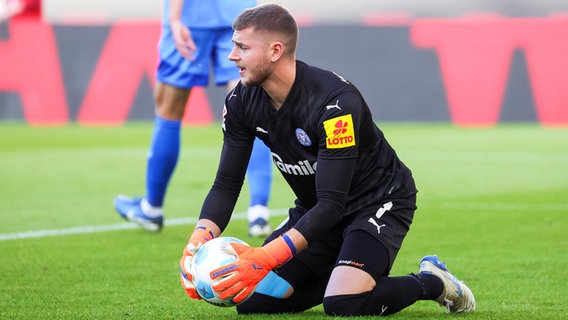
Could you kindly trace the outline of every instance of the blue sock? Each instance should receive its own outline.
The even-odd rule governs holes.
[[[155,119],[152,139],[147,161],[146,182],[146,200],[153,206],[158,207],[162,207],[166,190],[173,172],[176,166],[179,155],[180,145],[181,121],[164,119],[156,116]]]
[[[250,193],[250,206],[259,205],[267,206],[270,196],[272,181],[272,158],[270,150],[260,139],[256,138],[247,170],[247,176]]]

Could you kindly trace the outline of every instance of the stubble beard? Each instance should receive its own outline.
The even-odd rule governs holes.
[[[248,79],[242,78],[241,80],[242,84],[247,87],[254,86],[260,86],[267,80],[270,75],[272,71],[271,64],[265,60],[260,63],[253,69],[250,70]]]

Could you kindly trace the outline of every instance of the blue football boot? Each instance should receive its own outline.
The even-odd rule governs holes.
[[[114,200],[114,206],[117,211],[125,220],[133,222],[145,229],[153,232],[157,232],[161,230],[163,226],[163,216],[161,213],[154,215],[149,215],[145,214],[142,208],[143,204],[143,198],[139,197],[130,197],[123,195],[119,195]]]

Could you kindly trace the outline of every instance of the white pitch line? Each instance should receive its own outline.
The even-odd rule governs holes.
[[[85,234],[105,232],[134,229],[140,228],[137,224],[124,222],[126,223],[120,223],[107,225],[93,226],[82,226],[63,229],[42,230],[18,232],[16,233],[0,234],[0,241],[1,241],[36,238],[41,238],[53,236],[57,236],[81,234]],[[167,226],[173,226],[195,224],[198,218],[192,217],[186,218],[176,218],[166,219],[164,223]],[[270,211],[272,216],[284,216],[288,214],[288,209],[276,209]],[[247,213],[236,213],[232,215],[231,220],[243,220],[247,218]]]
[[[121,230],[136,229],[140,227],[133,223],[119,223],[117,224],[95,226],[82,226],[63,229],[43,230],[29,231],[5,234],[0,234],[0,241],[36,238],[42,238],[52,236],[58,236],[78,234],[84,234],[105,232]],[[506,211],[513,211],[533,207],[540,210],[553,211],[568,211],[568,205],[564,204],[535,205],[516,203],[473,203],[445,202],[437,203],[429,203],[419,204],[420,207],[434,207],[472,209],[490,209]],[[171,226],[195,224],[198,218],[192,217],[187,218],[173,218],[165,220],[165,226]],[[288,209],[276,209],[271,211],[271,216],[286,216],[288,213]],[[247,218],[247,213],[236,213],[232,215],[231,220],[243,220]]]

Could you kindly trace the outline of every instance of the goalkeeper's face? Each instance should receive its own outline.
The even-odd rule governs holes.
[[[234,46],[228,57],[230,61],[234,61],[239,70],[241,78],[241,83],[245,86],[260,86],[271,76],[273,69],[271,59],[273,52],[272,46],[264,33],[254,32],[253,28],[247,28],[242,30],[236,30],[233,35],[232,39]]]

